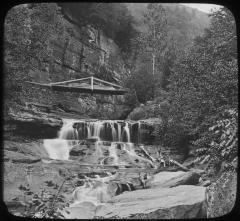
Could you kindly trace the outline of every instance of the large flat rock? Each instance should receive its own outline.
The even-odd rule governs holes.
[[[165,172],[161,172],[154,175],[150,185],[152,186],[150,187],[173,187],[181,185],[194,185],[198,183],[199,181],[200,175],[197,173],[193,171],[183,172],[184,171],[171,172],[163,171]]]
[[[182,185],[177,187],[169,188],[161,188],[138,190],[130,192],[126,192],[120,195],[113,197],[110,202],[97,208],[96,217],[105,218],[131,218],[154,219],[191,218],[198,218],[207,216],[203,210],[202,206],[205,199],[205,187],[188,185]]]

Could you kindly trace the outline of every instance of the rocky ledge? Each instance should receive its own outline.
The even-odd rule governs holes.
[[[38,137],[53,138],[57,136],[57,132],[61,127],[63,123],[61,118],[53,114],[49,114],[44,112],[37,111],[33,109],[31,109],[24,107],[20,107],[22,108],[14,109],[10,108],[8,113],[8,117],[6,119],[5,117],[5,122],[4,129],[6,133],[11,132],[15,134],[15,135],[18,134],[23,135],[27,137]]]

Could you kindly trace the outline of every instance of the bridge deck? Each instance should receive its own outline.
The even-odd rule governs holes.
[[[96,94],[120,95],[122,95],[128,92],[129,91],[120,86],[94,77],[87,77],[89,78],[85,78],[54,83],[44,84],[33,82],[26,82],[36,86],[43,87],[51,89],[56,91],[69,92],[87,93]],[[90,80],[90,83],[86,82],[86,81]]]

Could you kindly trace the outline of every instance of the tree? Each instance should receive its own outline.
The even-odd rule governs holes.
[[[166,17],[164,8],[159,4],[154,3],[150,3],[147,8],[148,9],[146,13],[144,15],[144,22],[147,26],[148,30],[148,32],[145,37],[145,41],[146,48],[152,55],[152,73],[154,76],[156,71],[157,73],[156,66],[159,66],[159,63],[161,63],[161,57],[162,53],[166,46],[166,21]],[[160,79],[161,81],[161,76]]]
[[[195,142],[196,147],[207,147],[211,148],[209,141],[212,139],[209,136],[208,128],[212,126],[217,120],[221,120],[222,113],[226,110],[236,108],[238,104],[237,95],[238,88],[237,84],[238,70],[237,66],[236,35],[236,30],[234,18],[228,9],[222,8],[211,15],[211,25],[205,32],[203,36],[196,38],[193,46],[190,50],[187,55],[180,59],[175,66],[171,78],[170,76],[171,108],[170,113],[173,117],[175,122],[187,131],[187,134],[192,136],[192,139],[200,142]]]

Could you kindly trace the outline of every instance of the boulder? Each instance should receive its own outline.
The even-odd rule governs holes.
[[[135,189],[132,183],[128,182],[124,182],[122,181],[118,182],[110,181],[108,185],[108,188],[107,189],[111,196],[112,196],[118,195],[126,191],[131,191]]]
[[[69,155],[72,156],[81,156],[85,155],[87,150],[87,146],[85,145],[77,145],[75,146],[70,150]]]
[[[154,175],[150,185],[153,187],[173,187],[181,185],[194,185],[198,183],[199,181],[200,175],[197,173],[191,171],[187,172],[179,171],[177,172],[161,172],[157,174]]]
[[[183,185],[172,188],[160,188],[139,190],[128,192],[124,192],[123,194],[113,197],[109,202],[97,209],[96,213],[95,218],[131,218],[138,219],[136,218],[147,219],[173,219],[196,218],[201,218],[206,217],[206,213],[203,209],[203,203],[205,199],[205,187],[188,185]]]

